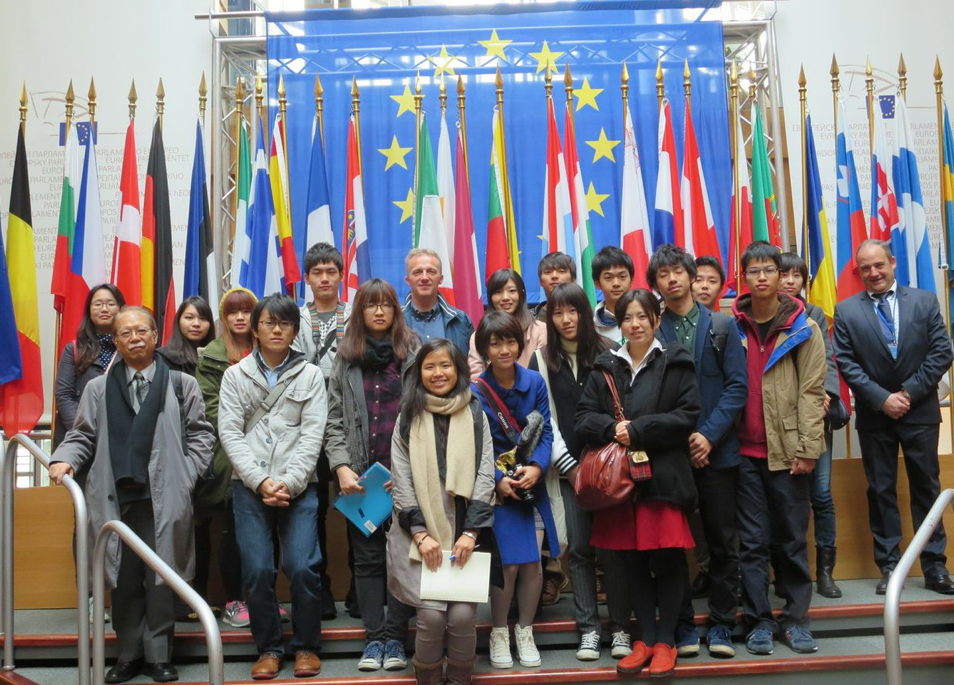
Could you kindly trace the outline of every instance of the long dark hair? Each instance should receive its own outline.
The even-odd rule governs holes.
[[[583,288],[575,283],[565,283],[557,286],[549,296],[546,310],[547,344],[543,349],[543,354],[549,373],[557,374],[564,363],[569,364],[569,357],[562,347],[560,335],[553,320],[555,310],[562,307],[574,308],[578,312],[577,343],[577,365],[579,369],[588,369],[593,367],[596,357],[604,351],[612,348],[612,342],[596,330],[592,306]]]
[[[182,301],[175,314],[173,329],[169,341],[162,349],[164,356],[171,361],[176,364],[193,368],[198,360],[197,348],[206,346],[215,339],[214,315],[207,301],[200,296],[192,296]],[[189,306],[193,306],[200,317],[208,321],[210,325],[205,338],[197,343],[193,343],[186,338],[181,331],[180,322],[185,311]]]
[[[90,317],[90,307],[96,293],[101,290],[108,290],[116,300],[119,306],[116,311],[116,316],[125,305],[125,299],[119,288],[112,284],[105,283],[92,287],[85,301],[83,315],[77,331],[74,349],[75,373],[78,376],[85,372],[100,356],[100,344],[97,331]]]
[[[453,343],[446,339],[438,338],[427,342],[418,350],[412,363],[405,372],[404,385],[404,393],[402,401],[401,421],[402,427],[409,428],[412,422],[425,408],[427,391],[424,387],[421,376],[421,371],[425,358],[430,354],[443,350],[448,352],[457,372],[457,383],[447,396],[449,398],[455,397],[462,392],[469,392],[469,368],[467,358]]]
[[[395,289],[387,282],[377,277],[362,284],[357,291],[352,306],[352,315],[349,320],[349,324],[338,348],[337,356],[349,363],[359,363],[364,359],[366,350],[366,339],[369,335],[364,320],[364,312],[368,305],[383,304],[391,304],[393,315],[390,333],[394,356],[399,364],[403,364],[408,357],[417,336],[407,325]]]
[[[492,296],[505,287],[508,281],[512,280],[517,288],[519,299],[516,310],[513,315],[518,320],[524,333],[532,326],[535,320],[527,305],[526,287],[522,277],[514,269],[497,269],[486,281],[488,310],[492,311],[496,309],[492,302]]]

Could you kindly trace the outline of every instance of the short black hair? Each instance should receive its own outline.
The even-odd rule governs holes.
[[[655,251],[650,259],[647,269],[647,282],[651,288],[656,288],[656,276],[660,268],[680,266],[689,274],[690,282],[696,279],[696,266],[693,257],[683,248],[670,244],[663,244]]]
[[[598,282],[601,274],[604,270],[615,267],[623,267],[627,269],[631,278],[634,277],[635,272],[633,260],[627,253],[618,247],[610,245],[604,247],[597,252],[592,261],[592,266],[591,270],[594,281]]]
[[[781,253],[780,258],[781,263],[779,267],[780,271],[784,272],[788,272],[794,269],[798,271],[801,275],[804,283],[807,283],[809,279],[807,266],[804,260],[797,254],[793,252],[787,251]]]
[[[281,321],[287,321],[293,323],[296,336],[300,329],[300,311],[295,300],[279,291],[259,300],[252,311],[251,318],[252,329],[257,331],[263,311],[267,310],[272,318]]]
[[[308,274],[311,269],[318,264],[325,263],[332,263],[342,273],[344,265],[342,255],[340,251],[332,245],[324,242],[318,242],[310,247],[305,254],[303,264],[304,274]]]
[[[559,251],[555,251],[549,253],[542,258],[538,264],[538,278],[542,278],[543,274],[546,269],[551,269],[564,268],[570,271],[571,277],[575,280],[577,276],[577,271],[575,261],[564,253]]]
[[[741,259],[741,267],[744,272],[751,261],[772,261],[781,270],[781,254],[779,248],[766,241],[759,240],[753,242],[748,245],[742,254]]]
[[[711,255],[704,255],[696,258],[695,263],[697,274],[700,267],[709,267],[714,269],[717,273],[720,279],[720,288],[725,282],[725,272],[721,264],[717,258]]]
[[[651,325],[655,326],[661,316],[661,307],[658,299],[655,294],[648,290],[643,288],[637,288],[628,291],[617,301],[614,312],[617,321],[621,325],[625,318],[626,312],[629,306],[633,301],[638,302],[649,317]]]
[[[502,310],[493,310],[486,313],[482,318],[476,330],[474,340],[475,346],[482,359],[487,360],[488,356],[487,352],[491,341],[491,337],[495,336],[500,340],[515,339],[518,344],[518,356],[522,355],[525,345],[524,332],[518,320],[511,314]]]

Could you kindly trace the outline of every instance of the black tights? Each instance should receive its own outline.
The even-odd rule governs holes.
[[[620,595],[607,597],[612,608],[614,604],[620,607],[616,618],[621,625],[613,630],[625,629],[630,606],[634,609],[643,641],[650,646],[659,643],[674,647],[674,637],[684,590],[687,565],[684,548],[665,548],[651,551],[604,551],[605,559],[604,568],[607,581],[607,595]]]

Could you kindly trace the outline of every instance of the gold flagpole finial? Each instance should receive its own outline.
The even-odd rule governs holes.
[[[800,100],[804,100],[807,89],[807,80],[805,75],[804,68],[803,64],[801,64],[798,80]]]
[[[421,80],[419,71],[415,78],[414,98],[415,108],[416,112],[420,112],[422,108],[423,97]]]
[[[565,90],[568,104],[573,105],[573,78],[571,74],[569,65],[567,62],[565,65],[564,80]],[[571,105],[570,111],[572,112],[572,107]]]
[[[280,74],[278,87],[279,105],[280,113],[283,120],[284,120],[287,106],[286,92],[282,73]]]
[[[129,118],[134,120],[135,116],[135,112],[137,104],[138,97],[137,92],[135,86],[135,81],[133,78],[131,85],[130,90],[127,97],[129,103],[128,107],[129,113]]]
[[[27,108],[27,104],[28,100],[26,87],[24,80],[19,101],[19,109],[21,128],[25,129],[26,118],[28,109]]]
[[[160,77],[156,93],[157,100],[156,109],[160,130],[163,125],[163,119],[165,103],[164,102],[165,93],[162,78]]]
[[[352,100],[352,108],[356,116],[359,112],[360,106],[360,92],[357,83],[356,76],[353,76],[352,86],[351,90]]]
[[[243,108],[244,98],[244,94],[243,81],[242,77],[238,77],[236,81],[235,90],[234,88],[236,109],[240,110]]]
[[[315,80],[314,90],[316,110],[316,114],[320,115],[323,110],[323,87],[320,80],[320,76],[316,73]]]
[[[75,99],[75,95],[73,87],[72,78],[69,83],[65,98],[66,106],[66,127],[68,132],[70,128],[72,119]]]
[[[545,74],[545,87],[546,95],[547,99],[552,99],[552,87],[553,89],[551,71],[548,67]]]
[[[840,71],[835,54],[833,53],[830,71],[832,87],[833,93],[837,94],[840,90]]]
[[[657,97],[659,105],[661,108],[665,94],[664,75],[660,58],[657,62],[657,68],[655,73]]]
[[[626,62],[624,61],[622,66],[621,77],[621,91],[624,104],[628,101],[628,93],[630,88],[629,84],[630,76]]]
[[[465,95],[465,86],[461,75],[459,75],[458,78],[457,88],[458,98],[463,98]]]
[[[446,111],[447,97],[446,83],[444,74],[442,71],[441,75],[439,96],[440,108],[443,115]]]
[[[731,65],[730,76],[730,83],[731,87],[735,88],[737,93],[739,78],[739,74],[736,60],[733,60]]]
[[[686,57],[684,64],[684,87],[686,94],[687,98],[690,97],[691,85],[691,74],[688,63],[688,59]]]
[[[902,98],[906,100],[907,78],[907,70],[902,52],[900,56],[898,68],[899,84],[899,88]]]
[[[458,82],[457,86],[459,115],[460,121],[460,133],[463,143],[463,148],[465,169],[469,184],[469,168],[467,164],[466,129],[465,102],[465,86],[461,75],[458,75]]]
[[[935,84],[939,84],[942,80],[943,74],[939,60],[937,55],[934,69],[933,74],[935,80]]]
[[[263,82],[260,74],[257,74],[255,84],[255,92],[256,110],[258,114],[258,118],[260,121],[262,117],[264,93],[263,92]]]
[[[90,86],[88,92],[88,103],[90,122],[91,124],[95,123],[96,99],[97,95],[94,80],[91,76]]]
[[[496,96],[498,105],[502,105],[503,101],[503,95],[504,91],[503,86],[503,81],[501,73],[499,66],[497,66],[496,71],[494,83],[496,88]]]
[[[753,100],[756,96],[757,86],[757,75],[754,66],[751,66],[749,72],[749,79],[750,81],[748,90],[749,98]]]
[[[199,95],[199,109],[200,117],[204,121],[207,102],[207,96],[208,90],[207,88],[205,72],[203,70],[198,91]]]

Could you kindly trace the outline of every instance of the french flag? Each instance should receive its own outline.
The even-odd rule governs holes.
[[[721,263],[721,254],[716,234],[692,118],[690,105],[687,98],[685,118],[685,138],[683,172],[681,186],[681,197],[683,212],[683,224],[681,233],[677,230],[675,236],[677,246],[682,247],[692,255],[707,255],[715,257]]]
[[[892,161],[893,177],[898,203],[898,213],[908,259],[908,285],[936,293],[935,277],[922,193],[916,155],[913,149],[913,138],[904,97],[897,97],[895,124],[896,124],[895,147]]]
[[[346,302],[352,301],[360,284],[371,277],[370,259],[368,249],[368,237],[363,196],[363,183],[360,168],[360,151],[357,136],[355,116],[352,112],[349,128],[346,175],[346,190],[344,216],[343,237],[342,241],[344,258],[345,286],[342,299]]]
[[[637,287],[648,288],[646,277],[648,262],[652,252],[650,228],[641,168],[631,113],[627,106],[625,116],[624,137],[625,141],[621,196],[621,248],[633,259],[635,270],[633,285]]]
[[[659,159],[656,192],[653,232],[653,247],[673,243],[676,235],[682,235],[684,231],[683,214],[680,199],[679,175],[669,99],[663,101],[659,122]]]
[[[866,223],[858,180],[846,109],[844,101],[839,100],[839,117],[840,129],[837,133],[836,150],[837,181],[836,185],[837,251],[837,294],[839,302],[863,290],[864,286],[859,273],[855,256],[858,247],[867,237]]]

